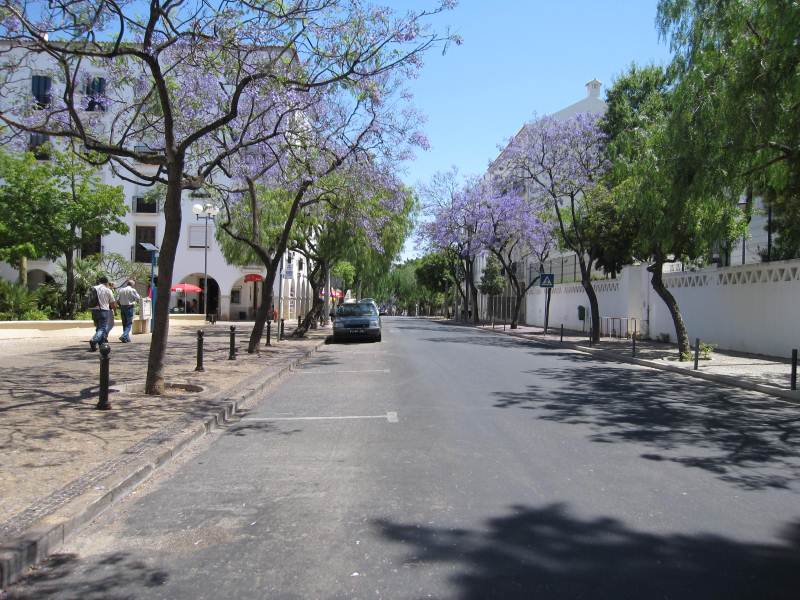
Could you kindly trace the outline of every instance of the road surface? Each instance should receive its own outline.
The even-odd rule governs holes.
[[[601,361],[576,352],[523,343],[510,337],[419,319],[385,319],[382,344],[329,344],[242,419],[210,437],[142,489],[87,527],[48,565],[11,593],[16,598],[141,599],[273,598],[277,599],[692,598],[800,598],[800,408],[771,398],[634,366]]]

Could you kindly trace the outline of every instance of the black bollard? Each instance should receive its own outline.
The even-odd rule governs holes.
[[[700,342],[700,338],[696,338],[695,342],[694,355],[694,370],[698,370],[699,356]]]
[[[204,349],[203,345],[204,341],[204,330],[197,330],[197,349],[196,366],[195,371],[202,372],[204,371],[203,362],[203,355]]]
[[[563,342],[564,328],[563,324],[561,324],[560,329],[560,342]]]
[[[797,390],[797,377],[798,355],[798,350],[793,348],[792,353],[791,376],[791,390]]]
[[[285,337],[285,319],[281,317],[280,323],[279,340],[283,340]]]
[[[99,398],[96,408],[99,410],[107,410],[111,409],[108,396],[109,390],[109,380],[110,346],[106,343],[100,345],[99,351],[100,353],[100,375]]]
[[[229,353],[228,360],[235,360],[236,356],[235,338],[235,334],[236,326],[230,326],[230,338]]]
[[[267,321],[266,342],[266,346],[271,346],[271,320]]]
[[[632,356],[635,357],[636,355],[636,333],[634,330],[634,332],[631,339],[632,339]]]
[[[301,326],[302,320],[302,317],[300,316],[297,317],[298,321],[298,326],[297,324],[298,330]]]

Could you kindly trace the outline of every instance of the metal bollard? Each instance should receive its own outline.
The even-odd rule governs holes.
[[[285,337],[285,319],[281,317],[280,323],[279,340],[283,340]]]
[[[636,355],[636,333],[634,330],[634,332],[631,339],[632,339],[632,356],[635,357]]]
[[[699,354],[700,342],[700,338],[696,338],[695,342],[694,355],[694,370],[698,370]]]
[[[302,318],[303,317],[299,316],[297,318],[298,320],[298,325],[297,323],[298,330],[301,326],[302,322]]]
[[[235,360],[236,356],[235,337],[235,332],[236,326],[230,326],[230,338],[229,353],[228,360]]]
[[[563,342],[564,331],[564,327],[563,324],[561,324],[560,329],[560,342]]]
[[[96,408],[99,410],[107,410],[111,409],[108,396],[109,390],[109,380],[110,346],[106,343],[100,345],[99,351],[100,353],[100,374],[99,399]]]
[[[196,366],[195,371],[202,372],[204,371],[203,362],[203,355],[204,349],[203,345],[204,341],[204,330],[197,330],[197,347]]]
[[[792,352],[791,377],[791,390],[797,390],[797,377],[798,355],[798,349],[793,349]]]
[[[271,320],[267,320],[266,341],[266,346],[271,346]]]

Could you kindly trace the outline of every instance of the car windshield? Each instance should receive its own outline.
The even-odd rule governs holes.
[[[377,312],[372,304],[362,303],[355,303],[351,304],[344,304],[339,307],[337,311],[337,315],[346,317],[351,316],[373,316],[377,315]]]

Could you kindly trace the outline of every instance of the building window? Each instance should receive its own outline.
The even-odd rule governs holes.
[[[105,111],[106,108],[105,103],[106,79],[102,77],[93,77],[88,80],[86,84],[85,94],[88,100],[87,111]]]
[[[298,271],[302,271],[304,262],[302,259],[299,259],[298,262],[298,267],[297,269]]]
[[[135,243],[134,258],[135,262],[150,263],[150,252],[146,250],[140,245],[142,242],[155,245],[156,237],[156,226],[136,226],[135,231]]]
[[[36,103],[36,107],[42,109],[48,107],[51,102],[51,78],[47,76],[37,75],[32,76],[32,94]]]
[[[202,248],[206,247],[206,225],[189,225],[189,248]]]
[[[81,258],[85,258],[94,255],[101,254],[102,248],[101,244],[102,238],[101,234],[93,237],[82,237],[80,252],[81,250]]]
[[[241,290],[239,289],[235,289],[231,291],[231,303],[234,304],[241,304]]]
[[[154,199],[149,199],[143,196],[137,196],[133,198],[133,211],[136,213],[146,213],[153,214],[158,213],[158,201]]]
[[[49,137],[48,135],[39,133],[31,133],[30,136],[29,149],[34,155],[37,160],[49,160],[50,156]]]

